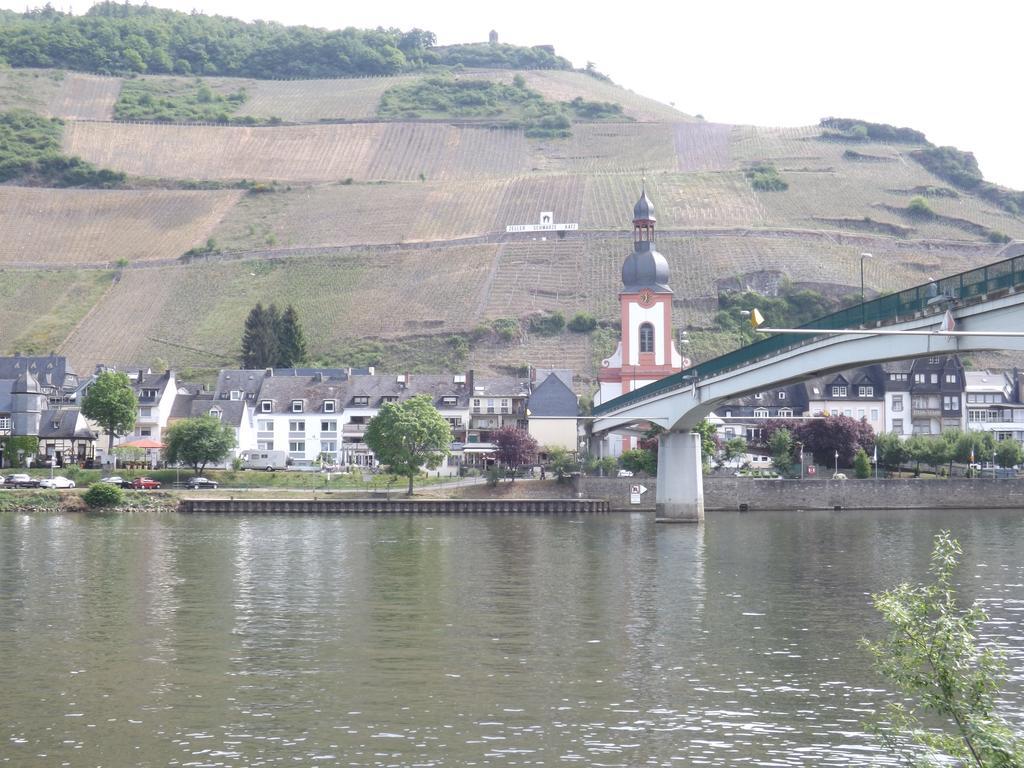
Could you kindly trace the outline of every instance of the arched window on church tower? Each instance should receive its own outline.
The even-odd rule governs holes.
[[[639,328],[639,351],[642,353],[649,353],[654,352],[654,329],[652,324],[648,323],[642,323]]]

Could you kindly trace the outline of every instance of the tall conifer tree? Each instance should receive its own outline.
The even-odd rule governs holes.
[[[279,317],[276,307],[272,305],[266,309],[258,302],[246,319],[242,340],[242,368],[253,369],[275,367],[278,361],[279,351],[277,328]]]
[[[279,362],[281,367],[293,367],[305,362],[307,355],[306,343],[303,332],[298,319],[297,313],[292,305],[288,305],[282,316],[277,337],[279,346]]]

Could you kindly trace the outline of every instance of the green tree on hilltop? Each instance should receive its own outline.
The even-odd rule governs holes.
[[[450,425],[433,404],[429,395],[416,395],[400,403],[390,402],[383,405],[376,416],[371,419],[365,433],[365,442],[381,463],[387,466],[392,473],[408,478],[408,495],[412,496],[414,477],[424,467],[431,469],[437,468],[449,453],[452,436]]]
[[[100,424],[108,434],[108,453],[112,452],[114,437],[129,433],[134,428],[138,412],[138,400],[126,374],[112,371],[102,371],[89,387],[81,406],[81,413],[86,417]]]
[[[242,367],[248,369],[270,368],[275,367],[279,354],[279,345],[277,331],[277,311],[273,304],[266,309],[258,302],[246,318],[242,339]]]

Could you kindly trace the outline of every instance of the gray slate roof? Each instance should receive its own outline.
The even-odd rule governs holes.
[[[57,355],[32,356],[15,355],[0,357],[0,379],[16,379],[23,371],[30,371],[44,388],[51,388],[62,389],[66,386],[72,390],[77,384],[77,375],[68,364],[66,357]]]
[[[577,398],[570,388],[556,375],[550,375],[539,385],[534,389],[528,400],[528,408],[531,416],[576,418],[579,414],[579,408]]]
[[[63,409],[46,411],[41,414],[38,436],[40,440],[75,439],[94,440],[98,435],[89,429],[84,419],[80,419],[80,412],[78,408],[67,408]]]

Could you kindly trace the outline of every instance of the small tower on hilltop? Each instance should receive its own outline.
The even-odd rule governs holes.
[[[493,29],[489,33],[489,43],[492,45],[496,45],[499,41],[498,36],[498,32]]]
[[[596,405],[683,370],[683,360],[675,345],[672,329],[672,306],[673,292],[669,285],[670,275],[668,262],[655,248],[655,222],[654,206],[644,189],[633,211],[634,248],[624,261],[621,273],[623,286],[619,294],[621,323],[621,337],[615,352],[603,361],[599,376],[599,391],[595,397]],[[609,447],[613,456],[633,446],[631,439],[611,434]]]

